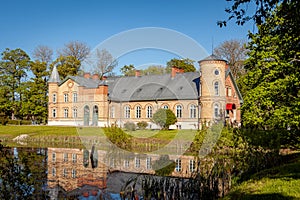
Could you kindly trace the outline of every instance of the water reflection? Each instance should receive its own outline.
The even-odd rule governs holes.
[[[94,145],[89,149],[63,148],[9,148],[11,156],[20,157],[28,157],[30,160],[28,168],[35,168],[32,171],[36,182],[34,190],[37,193],[42,193],[45,195],[37,199],[46,199],[46,195],[51,199],[120,199],[120,192],[129,180],[139,175],[151,174],[155,174],[155,165],[166,165],[161,160],[175,164],[170,175],[177,177],[190,177],[195,168],[195,162],[193,156],[180,156],[172,155],[163,157],[159,155],[151,154],[140,154],[129,152],[125,153],[112,150],[100,150]],[[135,194],[141,194],[141,186],[136,186]]]

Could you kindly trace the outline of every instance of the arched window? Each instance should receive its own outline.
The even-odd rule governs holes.
[[[126,118],[130,118],[130,107],[129,106],[125,106],[124,109],[124,117]]]
[[[152,106],[147,106],[147,118],[152,118]]]
[[[214,90],[215,96],[219,96],[219,82],[215,82],[214,85]]]
[[[219,114],[220,114],[219,110],[219,106],[220,105],[216,104],[214,106],[214,118],[219,118]]]
[[[68,109],[66,107],[64,110],[64,118],[68,118]]]
[[[77,112],[78,114],[77,109],[78,108],[74,108],[73,111],[73,118],[77,118],[77,114],[78,116]]]
[[[194,104],[190,106],[190,118],[196,118],[196,104],[195,106]]]
[[[142,107],[138,106],[136,108],[136,118],[141,118],[141,108]]]
[[[181,105],[177,105],[176,108],[176,116],[177,118],[181,118],[182,116],[182,106]]]
[[[231,87],[228,87],[228,96],[231,97],[232,95],[232,91]]]
[[[52,109],[52,117],[55,118],[56,118],[56,109]]]
[[[169,106],[168,105],[164,105],[163,108],[164,109],[169,109]]]
[[[57,95],[55,94],[52,95],[53,99],[52,98],[54,104],[55,103],[57,102]]]

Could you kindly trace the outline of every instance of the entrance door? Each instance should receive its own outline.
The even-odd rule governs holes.
[[[93,108],[93,123],[92,121],[93,126],[98,126],[98,106],[95,105]]]

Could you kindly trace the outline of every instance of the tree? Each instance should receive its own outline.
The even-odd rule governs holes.
[[[8,109],[3,111],[6,113],[10,113],[12,120],[15,116],[20,118],[20,110],[22,106],[23,90],[24,88],[22,84],[22,79],[27,76],[26,72],[29,68],[30,64],[30,59],[28,55],[22,50],[18,48],[14,50],[6,49],[2,54],[2,60],[0,63],[0,78],[2,87],[2,91],[7,91],[6,98],[6,105],[0,107]]]
[[[267,15],[265,22],[258,26],[258,32],[255,34],[250,34],[249,53],[249,57],[246,61],[245,66],[248,72],[242,79],[246,93],[244,96],[244,104],[242,108],[244,125],[249,126],[254,126],[258,128],[269,129],[289,129],[300,130],[300,83],[299,79],[300,75],[300,30],[299,26],[300,20],[300,10],[299,1],[289,1],[279,5],[276,9]]]
[[[172,67],[174,67],[174,66],[180,69],[183,69],[185,73],[186,72],[195,72],[196,70],[196,68],[194,66],[194,61],[190,59],[186,58],[187,59],[178,59],[175,58],[171,59],[171,60],[167,62],[166,72],[169,73],[171,72]]]
[[[75,60],[83,61],[88,55],[90,53],[90,49],[85,43],[77,41],[71,41],[66,44],[65,44],[63,49],[59,50],[58,52],[60,56],[67,57],[71,56],[71,57],[75,58]]]
[[[246,49],[246,45],[243,41],[234,39],[236,40],[231,40],[223,42],[219,46],[214,49],[214,53],[215,55],[224,59],[228,61],[228,64],[235,79],[238,79],[241,75],[245,73],[243,67],[246,56],[247,51]]]
[[[52,60],[53,53],[52,49],[49,48],[49,47],[42,45],[40,45],[36,47],[33,52],[33,58],[41,62],[46,62],[44,63],[49,64]]]
[[[65,78],[69,75],[73,76],[78,74],[80,67],[81,64],[79,60],[72,56],[60,56],[51,64],[50,69],[52,70],[54,65],[58,66],[57,67],[57,69],[61,79],[63,80]]]
[[[278,4],[281,4],[284,8],[289,6],[291,0],[225,0],[228,2],[233,2],[231,7],[225,9],[225,10],[229,15],[228,19],[227,20],[219,21],[217,23],[220,27],[225,26],[226,26],[228,21],[234,19],[236,20],[236,24],[240,25],[244,25],[247,21],[253,20],[257,25],[260,25],[264,23],[266,19],[270,17],[272,14],[272,12],[270,12],[276,8]],[[256,8],[254,12],[254,14],[247,14],[249,4],[253,4],[251,6]],[[296,3],[299,7],[299,1],[295,0],[294,3]]]
[[[145,69],[141,71],[142,75],[160,75],[166,73],[166,68],[162,67],[164,66],[154,65],[150,65],[152,66],[149,66]]]
[[[105,74],[107,74],[111,73],[116,66],[117,66],[117,62],[113,57],[106,49],[102,49],[102,50],[97,49],[96,54],[96,67],[95,72],[99,74],[101,80]]]
[[[130,64],[131,65],[124,65],[120,70],[121,73],[125,76],[134,76],[135,74],[135,69],[134,65]]]
[[[163,108],[159,109],[154,113],[152,120],[155,124],[159,125],[162,129],[167,130],[169,129],[169,126],[175,124],[177,121],[177,119],[174,113],[169,109],[161,109]]]

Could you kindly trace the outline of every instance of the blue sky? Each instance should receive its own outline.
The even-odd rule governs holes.
[[[0,49],[1,53],[5,48],[21,48],[31,55],[34,49],[38,45],[47,45],[55,51],[60,48],[66,43],[70,41],[79,41],[84,42],[93,49],[95,47],[107,39],[119,33],[133,29],[147,27],[158,27],[173,30],[186,35],[201,45],[209,53],[211,53],[212,47],[212,40],[215,46],[226,40],[235,39],[242,39],[247,40],[247,36],[248,30],[253,30],[253,24],[248,23],[243,27],[238,26],[230,22],[226,28],[219,28],[216,24],[217,20],[222,20],[228,17],[223,9],[231,5],[224,0],[213,0],[209,1],[199,0],[192,1],[166,0],[133,0],[121,1],[111,0],[107,1],[95,0],[83,0],[79,1],[71,0],[13,0],[11,1],[2,1],[0,9]],[[142,66],[148,63],[164,64],[171,58],[176,56],[171,53],[155,50],[148,49],[143,51],[137,51],[129,53],[119,58],[119,68],[126,64],[133,64],[137,66]]]

